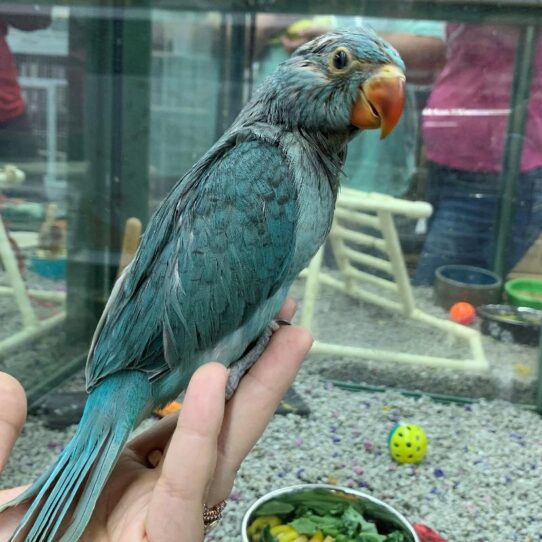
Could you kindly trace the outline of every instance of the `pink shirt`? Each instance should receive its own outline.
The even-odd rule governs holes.
[[[25,105],[17,79],[17,69],[11,52],[5,38],[8,30],[7,26],[4,22],[0,21],[0,124],[8,121],[24,113]]]
[[[515,52],[519,31],[516,26],[500,25],[448,24],[446,30],[448,53],[446,65],[437,80],[427,105],[423,112],[423,136],[428,160],[461,170],[495,172],[500,171],[510,105],[510,98],[514,68]],[[521,163],[522,172],[542,165],[542,34],[538,38],[533,78],[530,93],[528,119]]]

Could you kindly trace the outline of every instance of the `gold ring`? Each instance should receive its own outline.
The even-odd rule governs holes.
[[[224,500],[211,507],[204,505],[203,509],[203,513],[204,533],[207,533],[216,528],[222,517],[222,513],[226,505],[226,501]]]

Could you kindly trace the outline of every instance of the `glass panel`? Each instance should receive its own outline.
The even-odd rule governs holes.
[[[221,18],[218,13],[173,12],[156,10],[152,13],[151,98],[150,150],[151,192],[153,207],[164,197],[171,187],[212,145],[217,137],[218,90],[220,79],[220,63],[217,55]]]
[[[361,15],[345,2],[343,14],[236,13],[170,10],[72,8],[57,6],[6,7],[2,27],[4,60],[1,162],[4,166],[2,215],[10,240],[5,249],[20,267],[2,275],[6,322],[2,336],[8,343],[0,365],[20,377],[28,388],[46,389],[72,367],[81,365],[91,335],[116,277],[126,221],[134,216],[144,223],[173,185],[229,126],[244,103],[295,47],[329,29],[369,25],[398,48],[407,64],[407,95],[404,117],[390,136],[381,142],[377,131],[367,131],[352,141],[344,168],[343,188],[392,196],[383,206],[402,202],[387,227],[382,212],[359,226],[339,215],[336,231],[351,230],[350,240],[335,236],[326,245],[323,262],[334,280],[359,289],[346,295],[325,284],[319,288],[312,326],[317,341],[401,353],[390,362],[382,351],[358,360],[353,352],[323,371],[328,378],[462,396],[501,397],[534,404],[537,355],[536,324],[506,322],[516,309],[500,309],[500,316],[477,317],[469,328],[500,336],[450,338],[448,307],[455,301],[471,301],[475,304],[508,303],[499,284],[468,285],[455,293],[453,280],[493,280],[492,270],[504,281],[517,276],[540,280],[541,170],[538,111],[542,91],[535,75],[542,67],[535,30],[517,24],[520,12],[495,11],[492,23],[484,23],[485,7],[457,12],[447,22],[444,6],[434,10],[431,20],[420,18],[416,5],[395,20],[375,4]],[[435,281],[435,270],[442,265],[469,265],[487,270],[481,275],[452,267]],[[394,301],[386,308],[377,303],[383,285]],[[305,294],[305,280],[299,280],[292,290],[299,299]],[[456,366],[429,357],[471,360]],[[499,14],[516,24],[499,23]],[[413,319],[418,308],[428,315]],[[12,285],[20,295],[13,304]],[[396,252],[396,234],[403,250]],[[533,287],[519,284],[520,292]]]
[[[1,296],[0,369],[14,373],[30,392],[48,392],[60,368],[80,367],[88,344],[68,339],[66,332],[66,269],[68,222],[67,218],[68,132],[68,10],[64,8],[50,8],[35,6],[31,9],[5,5],[0,16],[0,54],[1,62],[0,89],[0,198],[2,225],[0,229],[1,261]],[[49,385],[41,386],[48,379]]]
[[[349,219],[341,208],[322,262],[332,270],[318,291],[312,327],[316,338],[329,344],[315,346],[327,355],[342,354],[343,358],[323,366],[322,373],[331,380],[430,392],[439,396],[498,397],[531,404],[535,402],[540,313],[511,306],[485,307],[490,304],[517,304],[503,289],[504,281],[522,275],[540,285],[542,149],[538,128],[541,91],[538,79],[514,87],[514,77],[528,77],[542,70],[540,40],[520,26],[363,17],[353,18],[338,17],[331,21],[303,19],[307,27],[353,25],[367,22],[399,49],[407,65],[407,99],[402,121],[383,143],[375,132],[365,132],[350,143],[343,186],[366,192],[377,192],[407,201],[426,200],[434,207],[430,218],[422,207],[402,206],[393,218],[404,254],[398,258],[384,212],[391,202],[382,199],[379,213]],[[448,313],[455,302],[469,302],[466,315]],[[413,288],[405,286],[405,263]],[[458,318],[470,331],[449,322]],[[286,55],[279,45],[274,47],[282,58]],[[535,295],[529,305],[540,307]],[[342,349],[337,345],[348,345],[358,350]],[[483,331],[481,339],[470,329]],[[528,100],[527,122],[523,104]],[[344,200],[355,196],[344,191]]]
[[[504,399],[542,412],[541,350],[542,266],[542,42],[537,28],[542,22],[539,2],[522,0],[495,3],[488,0],[295,2],[254,0],[183,0],[74,2],[66,4],[19,2],[0,5],[0,369],[16,376],[26,388],[34,417],[24,442],[39,442],[39,455],[12,461],[1,487],[25,483],[50,461],[41,444],[56,453],[62,439],[50,427],[65,428],[79,419],[85,398],[83,369],[93,334],[119,274],[129,264],[150,218],[173,187],[230,127],[245,104],[280,84],[272,75],[297,47],[327,31],[371,25],[375,32],[395,46],[406,63],[405,107],[401,120],[384,140],[379,129],[357,132],[351,108],[361,107],[364,123],[379,128],[392,114],[382,95],[371,94],[372,84],[398,98],[400,85],[396,72],[376,67],[372,58],[354,63],[365,75],[354,86],[346,110],[329,117],[316,138],[301,118],[291,127],[277,113],[272,120],[310,149],[319,148],[317,164],[330,168],[328,143],[345,134],[352,137],[342,171],[335,219],[327,243],[292,285],[291,295],[300,302],[296,321],[310,328],[316,340],[311,355],[280,413],[307,413],[307,402],[314,412],[312,419],[278,421],[244,465],[231,499],[231,514],[208,540],[237,540],[242,513],[262,492],[281,482],[331,482],[365,490],[398,505],[411,519],[434,520],[450,539],[535,540],[536,513],[527,508],[525,487],[538,467],[530,452],[534,423],[528,412],[500,403],[467,404],[473,399]],[[429,458],[422,466],[399,467],[387,455],[389,443],[409,437],[389,430],[404,417],[428,425]],[[322,86],[348,84],[353,53],[346,42],[336,58],[306,57],[301,67],[321,73]],[[399,391],[406,396],[425,394],[453,403],[441,425],[442,407],[429,401],[411,401],[398,394],[366,394],[357,402],[328,383],[350,390]],[[298,194],[309,176],[305,163],[295,168]],[[333,92],[327,100],[321,100],[313,115],[332,109]],[[142,320],[152,312],[140,310],[132,322],[143,330]],[[215,257],[213,270],[196,269],[211,276],[224,264]],[[215,310],[190,300],[193,312]],[[408,431],[422,439],[427,444],[422,429],[413,425]],[[475,533],[484,523],[491,524],[490,535]],[[223,182],[237,183],[238,167]],[[308,246],[296,230],[299,251]],[[266,217],[264,197],[256,208]],[[311,83],[305,72],[299,85]],[[212,234],[226,237],[220,226]],[[305,396],[295,396],[298,383]],[[305,207],[321,199],[319,192]]]

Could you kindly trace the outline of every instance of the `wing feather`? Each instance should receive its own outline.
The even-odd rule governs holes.
[[[196,181],[189,175],[178,184],[152,218],[135,259],[117,284],[95,334],[87,365],[87,388],[91,388],[108,375],[124,369],[145,371],[151,379],[183,364],[188,368],[197,354],[213,347],[223,337],[243,325],[256,309],[282,286],[288,274],[295,244],[295,229],[298,211],[297,192],[285,157],[278,147],[256,139],[237,143],[226,151],[221,159],[210,160],[207,168],[195,168]]]

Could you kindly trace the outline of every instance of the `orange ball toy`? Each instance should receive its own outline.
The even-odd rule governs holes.
[[[449,314],[451,319],[456,322],[465,325],[469,325],[473,323],[475,318],[475,308],[470,303],[464,302],[458,302],[453,305],[449,310]]]

